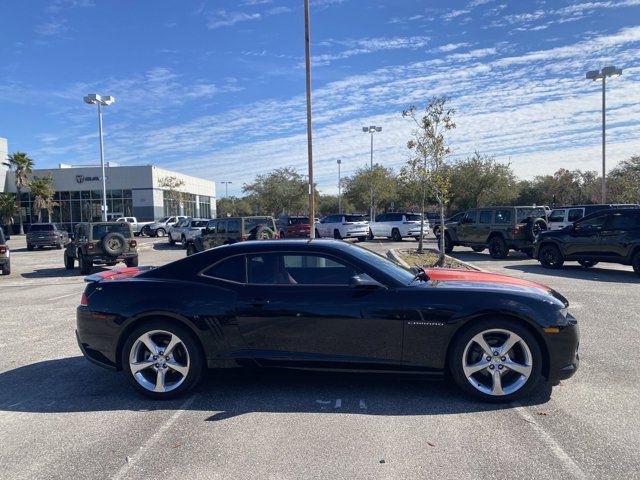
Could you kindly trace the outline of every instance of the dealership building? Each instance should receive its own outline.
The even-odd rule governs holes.
[[[215,218],[216,212],[215,182],[150,165],[138,166],[121,166],[112,162],[106,162],[105,167],[108,218],[113,219],[122,216],[134,216],[143,221],[148,221],[171,215],[182,215],[206,218]],[[102,172],[99,165],[76,165],[60,164],[58,168],[44,169],[34,169],[30,177],[52,177],[55,194],[54,200],[58,205],[54,206],[50,220],[59,223],[66,229],[70,230],[75,223],[86,221],[101,221],[102,185]],[[31,195],[27,187],[21,194],[23,223],[28,224],[37,221],[37,213],[33,211]],[[16,193],[14,172],[0,164],[0,192],[9,193]],[[162,186],[163,178],[173,177],[185,183],[180,189],[183,199],[180,205]],[[5,159],[8,153],[7,140],[0,138],[0,158]],[[48,219],[48,213],[43,211],[42,219]]]

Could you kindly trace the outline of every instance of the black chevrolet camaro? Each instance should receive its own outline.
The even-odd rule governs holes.
[[[124,372],[138,391],[156,398],[176,397],[197,384],[205,368],[268,367],[423,374],[441,376],[448,374],[464,391],[488,401],[509,401],[527,394],[544,379],[552,385],[574,374],[578,366],[578,327],[563,296],[543,285],[505,276],[473,271],[437,269],[410,270],[357,245],[333,240],[244,242],[215,248],[157,268],[129,268],[108,271],[87,277],[88,284],[77,312],[77,339],[83,353],[90,361]]]

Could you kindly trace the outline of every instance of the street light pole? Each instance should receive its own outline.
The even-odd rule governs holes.
[[[230,181],[222,181],[221,183],[225,185],[225,198],[228,198],[228,184],[232,184],[234,182]]]
[[[586,78],[595,81],[602,80],[602,196],[601,203],[606,203],[606,123],[606,77],[617,77],[622,74],[622,70],[614,66],[603,67],[602,71],[595,70],[586,72]]]
[[[373,174],[373,142],[374,132],[382,132],[382,127],[374,126],[367,127],[363,127],[363,132],[371,134],[370,162],[370,173]],[[370,221],[374,221],[374,196],[373,181],[373,177],[371,177],[370,196]]]
[[[306,79],[306,99],[307,121],[308,164],[309,216],[311,227],[309,231],[309,238],[314,240],[315,236],[314,220],[315,216],[313,166],[312,135],[312,121],[311,98],[311,75],[310,52],[310,23],[309,0],[304,0],[305,30],[305,57]]]
[[[90,94],[84,97],[85,104],[97,104],[98,108],[99,138],[102,185],[102,203],[101,207],[102,215],[102,221],[107,221],[106,178],[104,156],[103,127],[102,120],[102,106],[108,106],[115,102],[114,96],[103,96],[96,94]]]
[[[339,203],[338,208],[340,214],[342,213],[342,209],[341,190],[341,163],[342,163],[340,159],[337,160],[338,170],[338,193],[339,199],[338,197]]]

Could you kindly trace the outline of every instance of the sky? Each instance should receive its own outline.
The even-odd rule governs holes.
[[[476,151],[510,164],[521,179],[552,173],[560,168],[601,169],[601,84],[586,80],[584,72],[613,64],[623,69],[623,76],[607,81],[607,162],[610,167],[640,151],[640,0],[542,1],[311,0],[312,93],[315,179],[321,192],[337,193],[337,159],[341,160],[343,176],[369,164],[370,138],[362,126],[383,126],[374,139],[374,161],[397,170],[408,158],[407,142],[413,126],[400,113],[412,104],[424,108],[431,96],[449,96],[457,126],[449,138],[453,161],[466,158]],[[2,0],[0,7],[3,29],[0,39],[0,137],[8,138],[10,151],[26,151],[42,169],[63,164],[98,164],[97,108],[82,102],[88,92],[114,96],[117,102],[104,109],[105,159],[125,165],[150,163],[216,181],[230,181],[229,194],[241,195],[243,184],[277,167],[292,167],[307,174],[303,0],[213,0],[205,2],[182,0]]]

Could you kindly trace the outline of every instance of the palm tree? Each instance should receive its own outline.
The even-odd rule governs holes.
[[[33,160],[25,153],[21,152],[14,152],[8,156],[9,165],[15,170],[15,176],[16,196],[18,209],[19,225],[19,233],[24,234],[23,222],[21,208],[21,190],[28,185],[28,176],[32,172],[34,164]]]
[[[33,201],[33,208],[37,213],[38,222],[42,222],[42,210],[45,209],[49,212],[49,218],[51,218],[52,208],[58,204],[52,200],[55,194],[53,186],[53,180],[51,176],[48,177],[35,177],[30,181],[28,185],[30,188]]]
[[[0,223],[7,225],[12,225],[14,220],[13,218],[18,208],[15,199],[13,195],[8,194],[0,193]]]

